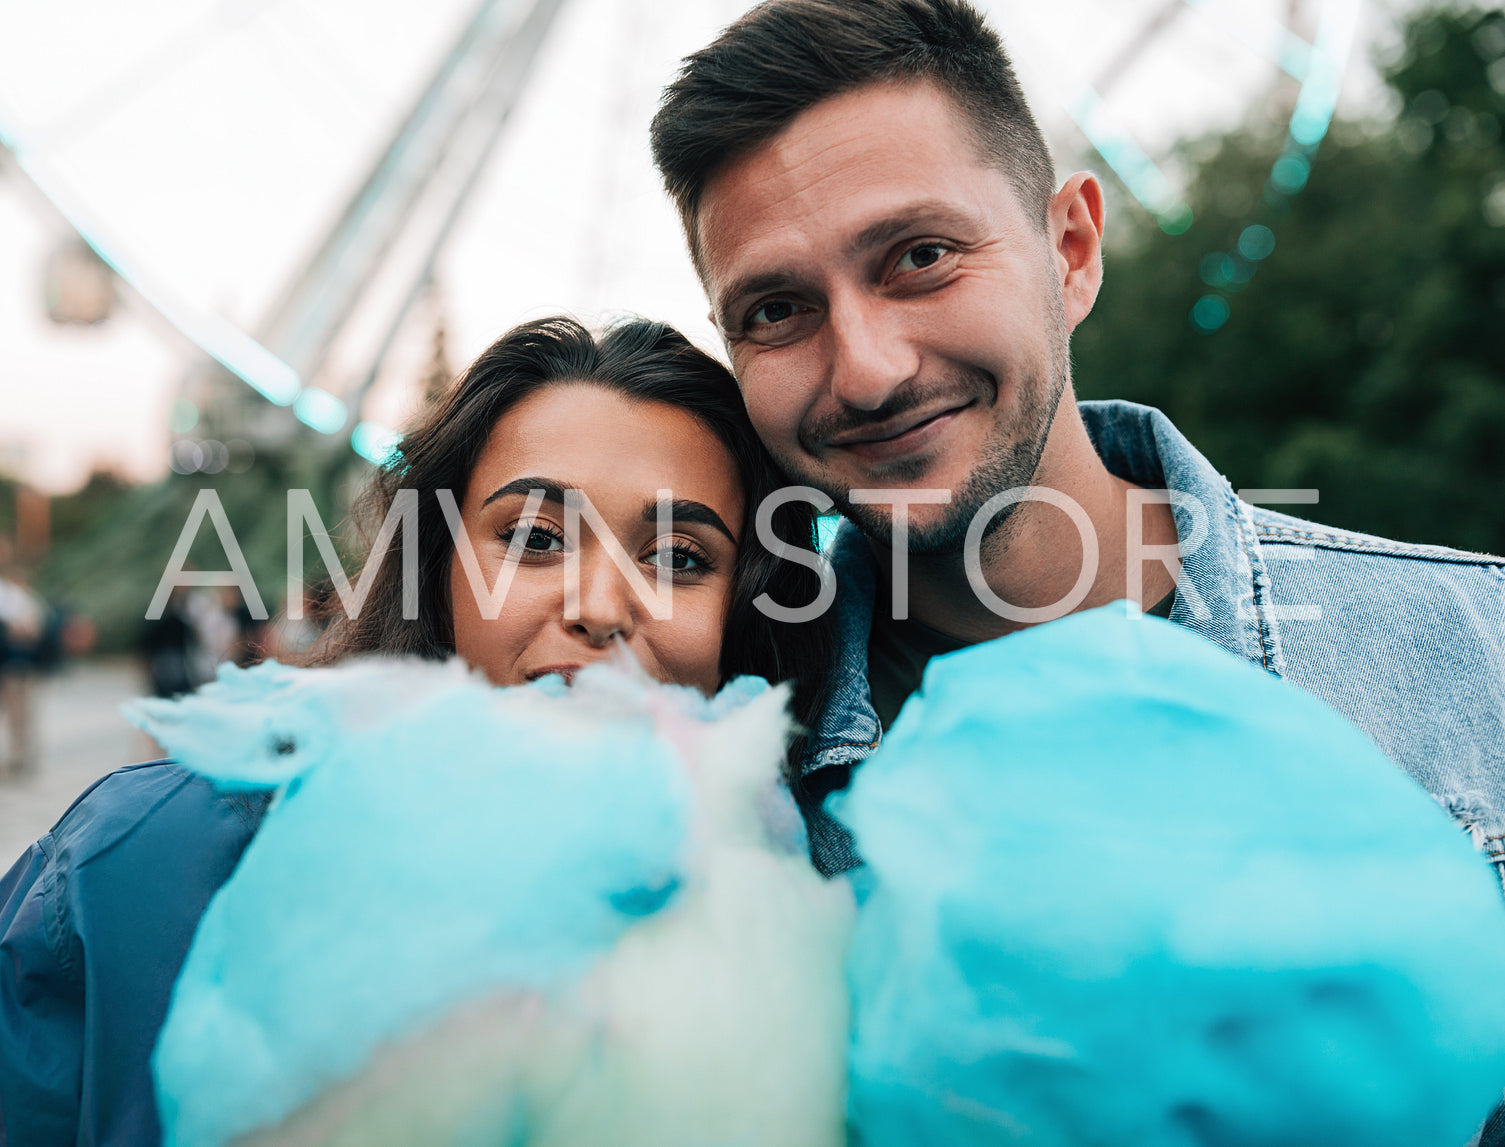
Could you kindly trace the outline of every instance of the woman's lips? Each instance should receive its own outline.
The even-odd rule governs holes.
[[[562,677],[567,685],[571,683],[576,672],[583,667],[580,663],[565,663],[556,665],[551,665],[528,671],[524,675],[526,681],[533,681],[549,675],[557,675]]]
[[[884,428],[864,432],[861,437],[854,436],[850,439],[831,443],[833,447],[838,448],[864,461],[875,463],[888,462],[910,456],[927,447],[951,425],[961,413],[970,407],[971,402],[924,416],[917,421],[906,420],[895,424],[892,429]]]

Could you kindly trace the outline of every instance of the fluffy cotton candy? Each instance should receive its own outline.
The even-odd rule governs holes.
[[[778,778],[787,723],[783,691],[738,681],[713,702],[616,666],[582,671],[574,685],[496,689],[454,665],[370,661],[329,669],[224,669],[214,684],[183,701],[138,703],[135,717],[182,762],[228,789],[276,788],[277,797],[236,871],[207,909],[178,982],[153,1062],[167,1145],[205,1147],[227,1143],[604,1145],[835,1144],[843,1142],[847,1005],[841,965],[853,910],[848,889],[819,879],[788,826],[799,823]]]
[[[1184,1147],[1195,1144],[1457,1147],[1474,1133],[1505,1086],[1505,909],[1494,874],[1424,791],[1322,703],[1168,622],[1128,615],[1121,605],[1076,616],[935,660],[887,739],[835,807],[871,868],[851,958],[854,1016],[852,1116],[866,1147],[928,1143]]]

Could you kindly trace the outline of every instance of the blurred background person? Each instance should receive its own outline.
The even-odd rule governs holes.
[[[329,624],[329,610],[331,606],[338,607],[338,602],[333,600],[333,589],[330,583],[316,584],[305,584],[302,596],[302,618],[294,619],[289,616],[289,602],[285,600],[277,615],[261,629],[262,637],[257,646],[260,658],[272,659],[287,664],[299,664],[314,646]]]
[[[193,688],[213,679],[219,665],[229,662],[244,668],[256,661],[261,629],[239,591],[233,587],[201,587],[188,593],[185,611],[194,634],[189,661]]]
[[[27,569],[13,558],[8,538],[0,555],[0,707],[3,711],[6,739],[0,759],[0,778],[27,775],[35,769],[34,720],[35,677],[39,671],[55,664],[60,656],[61,623],[45,601],[30,588]]]
[[[139,648],[151,695],[170,699],[188,692],[197,684],[195,668],[201,658],[199,651],[199,630],[190,614],[188,589],[180,586],[173,590],[159,618],[146,620],[140,633]]]

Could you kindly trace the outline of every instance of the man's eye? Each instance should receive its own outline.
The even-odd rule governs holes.
[[[819,327],[821,320],[821,310],[810,302],[775,297],[759,303],[740,322],[740,329],[730,336],[766,346],[783,346],[801,341]]]
[[[939,261],[946,250],[941,244],[927,243],[915,246],[904,253],[895,265],[895,271],[901,273],[926,269]]]
[[[797,309],[794,303],[784,300],[774,300],[761,304],[748,316],[747,323],[752,326],[764,326],[783,322],[795,315]]]

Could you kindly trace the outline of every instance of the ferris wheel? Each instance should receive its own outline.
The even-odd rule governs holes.
[[[1127,190],[1169,234],[1183,234],[1194,221],[1175,181],[1160,168],[1129,122],[1148,83],[1165,94],[1158,110],[1167,119],[1220,95],[1240,119],[1251,101],[1270,103],[1285,92],[1284,148],[1271,173],[1273,193],[1294,194],[1303,187],[1310,163],[1333,118],[1355,43],[1361,0],[1150,0],[1129,11],[1118,5],[1119,41],[1078,68],[1070,80],[1076,91],[1061,94],[1056,105]],[[1241,86],[1230,73],[1238,69],[1248,77]],[[1139,92],[1125,90],[1139,80]],[[1180,110],[1170,100],[1179,96]]]
[[[189,339],[213,369],[194,368],[184,382],[183,470],[225,463],[193,436],[218,421],[240,437],[275,444],[299,425],[379,462],[396,441],[379,409],[383,380],[439,282],[450,300],[495,297],[494,314],[516,317],[530,305],[593,311],[647,297],[698,322],[704,306],[646,155],[646,123],[676,60],[740,12],[743,0],[435,0],[389,5],[385,40],[355,0],[225,0],[210,9],[157,0],[160,35],[135,35],[127,58],[108,44],[53,39],[48,83],[69,80],[67,99],[0,87],[0,143],[70,229],[49,282],[59,320],[96,317],[111,295],[99,286],[104,267]],[[1180,134],[1232,122],[1280,90],[1284,143],[1260,191],[1266,198],[1299,195],[1330,122],[1353,54],[1361,0],[1060,0],[1048,7],[992,0],[983,5],[1008,42],[1052,145],[1100,163],[1168,234],[1184,234],[1194,223],[1176,172],[1158,159]],[[1236,273],[1269,255],[1274,235],[1252,220],[1229,257]],[[41,49],[14,36],[0,74],[15,77],[18,54]],[[101,3],[102,37],[127,26]],[[214,147],[216,124],[242,147]],[[179,250],[193,230],[202,250]]]

